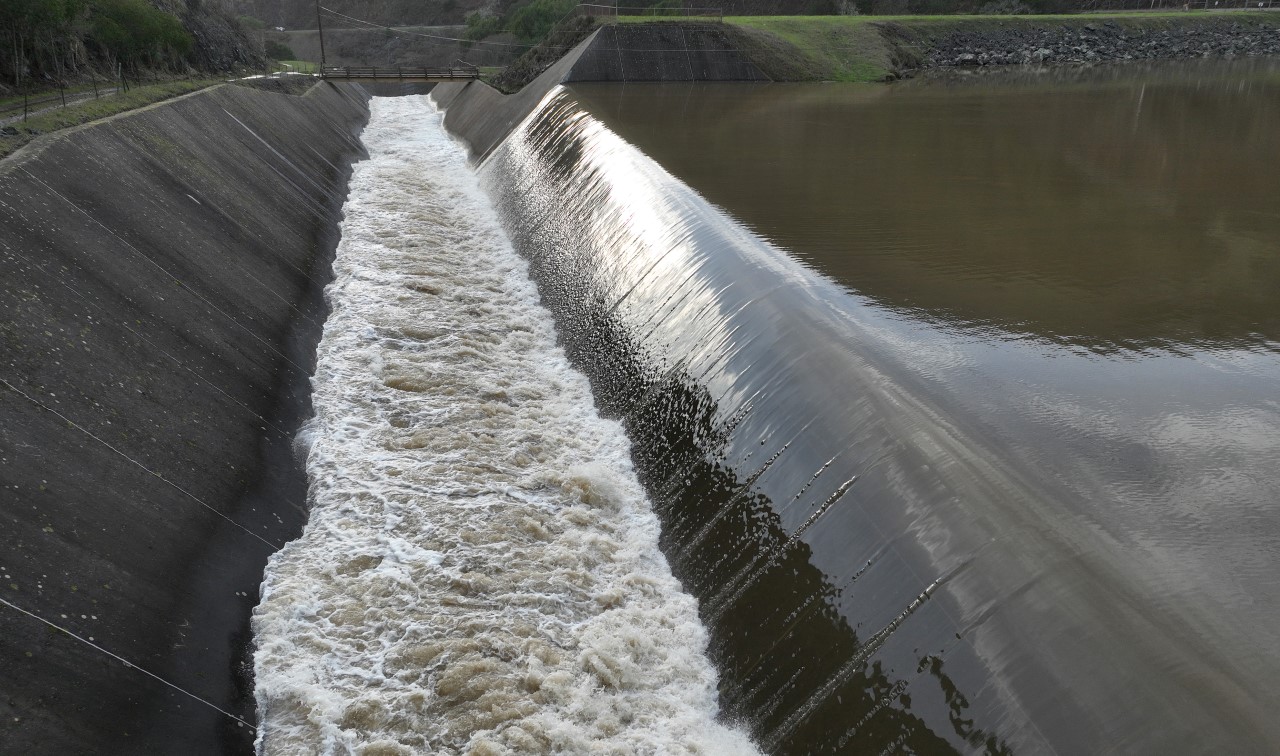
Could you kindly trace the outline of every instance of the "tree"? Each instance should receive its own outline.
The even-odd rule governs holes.
[[[0,0],[0,76],[18,86],[34,77],[52,75],[60,79],[65,70],[75,70],[92,56],[114,66],[117,62],[131,67],[177,63],[191,52],[195,42],[176,16],[153,7],[144,0]]]

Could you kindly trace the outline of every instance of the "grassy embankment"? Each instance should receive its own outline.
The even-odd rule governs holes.
[[[778,16],[726,17],[724,21],[731,39],[774,81],[818,81],[873,82],[891,79],[912,68],[932,41],[957,32],[1054,26],[1078,27],[1108,22],[1136,28],[1164,29],[1179,25],[1277,19],[1268,13],[1208,13],[1201,11],[1179,12],[1144,12],[1019,16]],[[618,23],[698,22],[688,18],[622,17]]]
[[[283,60],[281,61],[274,61],[272,71],[277,72],[310,73],[318,73],[318,64],[310,61],[294,60]]]
[[[173,81],[131,87],[127,93],[116,93],[32,115],[25,121],[19,120],[7,125],[4,132],[0,132],[0,158],[6,157],[39,135],[79,125],[199,90],[224,81],[223,79],[194,79]]]

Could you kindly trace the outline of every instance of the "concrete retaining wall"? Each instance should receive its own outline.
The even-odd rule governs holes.
[[[445,124],[448,130],[468,145],[473,160],[480,160],[507,136],[539,103],[553,88],[565,80],[584,51],[590,47],[600,33],[599,29],[554,64],[537,78],[514,95],[505,95],[481,81],[439,83],[431,92],[432,97],[445,111]]]
[[[709,24],[665,22],[645,25],[619,24],[603,27],[591,40],[565,78],[564,82],[740,81],[768,81],[767,77],[735,48],[720,26]]]
[[[305,518],[305,479],[291,451],[292,436],[309,407],[309,377],[350,163],[363,152],[357,137],[368,117],[365,92],[349,86],[319,85],[303,98],[228,85],[39,140],[0,164],[0,597],[0,684],[0,750],[13,753],[222,753],[251,751],[253,731],[229,715],[253,721],[248,620],[267,555],[298,533]],[[110,652],[208,701],[204,704],[111,656]]]
[[[515,95],[505,95],[480,81],[441,84],[431,91],[436,102],[446,109],[445,126],[470,146],[473,159],[482,159],[514,129],[554,87],[562,83],[600,81],[625,82],[674,81],[768,81],[767,77],[731,45],[721,28],[709,24],[665,22],[659,24],[602,26]]]

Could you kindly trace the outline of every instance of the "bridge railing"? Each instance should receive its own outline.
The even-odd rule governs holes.
[[[320,71],[320,77],[327,79],[474,79],[479,77],[480,72],[478,67],[460,62],[448,67],[407,67],[403,66],[391,67],[365,66],[323,66]]]

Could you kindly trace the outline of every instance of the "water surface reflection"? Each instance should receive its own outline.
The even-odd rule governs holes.
[[[1280,161],[1280,64],[1251,61],[1126,69],[1122,67],[911,82],[904,86],[857,88],[833,85],[683,85],[575,86],[574,91],[594,114],[707,197],[758,232],[857,292],[890,307],[956,327],[994,327],[1011,337],[1030,336],[1095,351],[1249,346],[1275,349],[1280,335],[1280,174],[1268,168]]]
[[[1245,694],[1276,705],[1274,648],[1280,643],[1280,469],[1280,172],[1280,62],[1242,61],[954,76],[890,87],[815,85],[682,85],[575,86],[572,93],[592,114],[747,226],[854,293],[841,307],[865,329],[852,349],[885,348],[939,412],[1019,469],[1031,470],[1059,520],[1043,527],[1072,532],[1078,559],[1139,578],[1148,601],[1185,622],[1183,651],[1156,651],[1154,661],[1188,686],[1182,695],[1212,698],[1230,711]],[[1050,603],[1080,592],[1107,593],[1107,579],[1043,567],[1003,605]],[[840,552],[863,536],[834,527],[809,538],[816,554]],[[1178,655],[1193,647],[1214,648],[1223,680],[1195,671]],[[1114,725],[1143,711],[1138,689],[1165,686],[1154,675],[1116,708]],[[1149,748],[1157,739],[1129,731],[1132,749]]]

